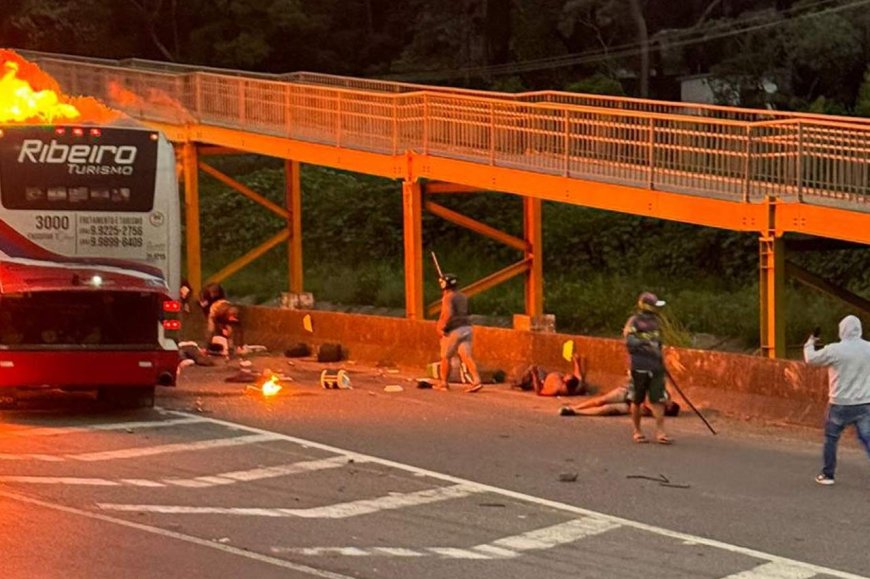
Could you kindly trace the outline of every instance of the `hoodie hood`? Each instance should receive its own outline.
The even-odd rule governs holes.
[[[841,340],[852,340],[861,338],[862,334],[862,326],[860,321],[855,315],[849,315],[842,319],[839,324],[839,336]]]

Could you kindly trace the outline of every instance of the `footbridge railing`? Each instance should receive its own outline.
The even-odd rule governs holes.
[[[656,102],[626,99],[622,107],[585,105],[602,99],[588,95],[568,97],[563,93],[526,93],[515,97],[471,91],[441,89],[380,81],[337,82],[345,77],[299,73],[278,78],[266,75],[248,76],[170,66],[164,70],[134,62],[122,67],[110,62],[44,57],[36,59],[69,93],[93,95],[139,119],[163,123],[209,125],[386,155],[402,155],[407,151],[499,167],[742,202],[758,202],[774,196],[778,201],[825,205],[863,212],[870,211],[870,124],[845,119],[829,120],[816,116],[735,109],[734,118],[723,118],[726,107],[708,107],[706,116],[699,116],[697,107],[682,115],[674,112],[692,106],[667,102],[656,110],[629,110],[632,102]]]

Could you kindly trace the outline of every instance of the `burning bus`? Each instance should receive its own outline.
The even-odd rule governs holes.
[[[178,362],[176,339],[180,327],[178,293],[180,282],[180,215],[174,153],[171,144],[159,133],[140,126],[96,102],[63,97],[45,74],[13,53],[0,51],[3,73],[0,83],[0,388],[96,389],[102,398],[125,404],[153,404],[155,385],[173,386]]]

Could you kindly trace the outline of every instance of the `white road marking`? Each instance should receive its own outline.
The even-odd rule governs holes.
[[[672,530],[632,520],[601,513],[588,509],[503,488],[476,482],[450,475],[374,456],[368,455],[297,437],[275,433],[262,429],[213,418],[204,418],[209,422],[230,428],[247,432],[273,435],[282,440],[301,446],[338,454],[355,461],[364,461],[404,471],[415,475],[427,477],[475,489],[479,492],[487,492],[577,515],[587,516],[609,521],[615,524],[698,545],[702,545],[727,552],[740,554],[778,564],[784,567],[797,568],[843,579],[869,579],[860,575],[795,560],[753,549]],[[192,415],[176,411],[167,411],[167,414],[183,417]]]
[[[144,479],[118,479],[71,477],[4,475],[0,475],[0,482],[11,483],[80,486],[129,486],[158,488],[169,486],[177,486],[191,488],[201,488],[247,482],[269,478],[340,467],[347,464],[347,458],[339,456],[329,458],[240,471],[235,471],[209,476],[204,476],[188,479],[164,479],[160,481]]]
[[[42,454],[20,454],[0,453],[0,460],[30,460],[52,462],[61,462],[65,460],[63,457],[54,455]]]
[[[599,518],[586,517],[504,538],[469,548],[445,547],[428,547],[415,549],[395,547],[371,547],[367,548],[325,547],[291,548],[274,547],[270,550],[275,554],[286,553],[314,556],[319,555],[376,556],[424,557],[436,555],[442,558],[483,560],[515,558],[528,551],[543,550],[574,542],[584,538],[620,528],[618,524]]]
[[[103,514],[88,511],[53,503],[6,491],[0,489],[0,497],[6,498],[92,519],[125,527],[219,551],[259,562],[325,579],[357,579],[351,576],[312,567],[220,543],[181,533],[113,517]]]
[[[16,483],[39,484],[73,485],[96,486],[116,486],[119,484],[111,480],[96,478],[64,477],[21,476],[13,475],[2,475],[0,478],[0,483]]]
[[[280,436],[272,433],[258,433],[244,436],[199,441],[187,443],[176,443],[146,447],[137,447],[118,450],[66,455],[66,459],[89,462],[143,457],[169,453],[204,450],[218,448],[223,448],[277,440],[280,440]]]
[[[243,516],[282,517],[293,517],[315,519],[340,519],[370,514],[386,510],[391,510],[422,505],[457,498],[462,498],[479,491],[462,485],[456,485],[407,493],[395,493],[373,499],[366,499],[306,509],[234,507],[205,507],[162,505],[146,505],[103,503],[96,504],[100,509],[127,512],[145,512],[165,514],[221,514]]]
[[[211,476],[198,477],[189,479],[164,479],[165,483],[177,486],[198,488],[234,484],[241,482],[247,482],[307,472],[341,467],[347,465],[347,458],[340,456],[323,459],[307,461],[282,465],[230,472]]]
[[[6,433],[12,435],[29,437],[34,436],[52,436],[104,431],[125,430],[136,430],[150,428],[158,428],[206,422],[206,420],[200,417],[183,418],[151,421],[112,423],[70,427],[44,427],[19,429]]]
[[[808,579],[816,574],[816,572],[802,567],[775,562],[769,562],[761,565],[752,569],[722,578],[723,579]]]

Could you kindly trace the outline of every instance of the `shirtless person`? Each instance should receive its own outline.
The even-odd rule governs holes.
[[[586,383],[579,355],[575,353],[572,357],[573,373],[547,372],[539,366],[533,365],[528,368],[516,382],[516,386],[523,390],[534,389],[537,395],[550,397],[582,395],[587,393],[588,387]]]

